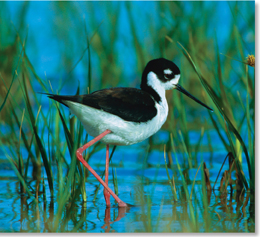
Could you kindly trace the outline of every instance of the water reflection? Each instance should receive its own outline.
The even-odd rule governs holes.
[[[21,194],[19,198],[13,200],[13,215],[11,220],[13,231],[26,232],[71,232],[103,232],[107,233],[116,232],[125,232],[130,231],[129,226],[129,222],[134,231],[145,232],[150,231],[154,232],[209,231],[252,231],[254,216],[254,204],[250,200],[250,193],[245,191],[232,189],[227,192],[206,192],[207,202],[203,203],[199,196],[194,196],[191,201],[192,207],[198,214],[198,220],[192,223],[189,201],[183,192],[178,201],[174,202],[167,197],[160,201],[160,203],[154,202],[151,203],[145,202],[140,205],[125,207],[110,207],[104,208],[99,202],[95,207],[93,202],[82,202],[68,203],[62,213],[61,217],[57,217],[57,210],[58,204],[55,200],[50,198],[45,201],[38,200],[38,202],[31,201],[26,195]],[[148,195],[144,192],[143,200],[147,199]],[[197,211],[203,207],[201,214]],[[15,228],[19,222],[19,230]],[[18,200],[20,208],[17,209]],[[181,190],[181,185],[177,188]]]
[[[93,232],[97,233],[104,232],[186,232],[194,231],[205,232],[216,232],[228,231],[237,232],[254,231],[254,222],[255,218],[253,197],[247,191],[239,189],[240,185],[236,186],[236,182],[232,182],[232,188],[228,187],[224,192],[219,189],[221,182],[217,183],[216,188],[210,191],[205,184],[203,188],[201,180],[196,180],[191,198],[190,195],[194,178],[190,175],[189,179],[193,182],[187,183],[188,193],[188,197],[183,187],[181,179],[177,176],[175,180],[178,198],[176,202],[173,199],[169,184],[163,173],[164,169],[159,167],[159,172],[152,168],[147,168],[149,172],[145,170],[146,174],[144,178],[128,176],[118,168],[120,196],[128,203],[136,205],[125,208],[118,208],[115,203],[111,208],[105,208],[102,190],[98,191],[95,200],[93,191],[96,184],[93,180],[86,182],[86,188],[88,197],[87,202],[83,202],[80,195],[67,200],[61,208],[57,197],[63,194],[59,194],[57,188],[54,198],[50,198],[50,193],[46,192],[46,198],[42,190],[42,186],[40,185],[38,197],[38,201],[34,202],[25,194],[20,192],[20,182],[6,179],[5,183],[5,188],[0,189],[0,212],[2,231],[23,232]],[[193,224],[191,210],[193,210],[195,219]],[[36,186],[36,182],[31,182],[32,189]],[[156,181],[154,177],[158,173],[160,173]]]
[[[113,221],[111,221],[111,207],[107,207],[105,210],[105,216],[104,221],[105,223],[101,228],[105,230],[106,234],[107,233],[111,231],[111,224],[113,224],[115,222],[120,221],[124,216],[125,218],[126,212],[128,212],[130,209],[130,207],[118,207],[118,214],[115,220]]]

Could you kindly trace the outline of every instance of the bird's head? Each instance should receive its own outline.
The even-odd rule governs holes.
[[[181,75],[180,70],[176,64],[169,60],[162,58],[158,58],[160,59],[155,59],[148,62],[146,66],[142,75],[141,89],[145,90],[151,94],[158,103],[161,100],[160,95],[164,94],[166,90],[176,89],[205,107],[211,111],[213,110],[193,96],[182,87],[180,86],[179,81]]]

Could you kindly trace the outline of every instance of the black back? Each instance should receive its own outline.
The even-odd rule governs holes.
[[[97,91],[90,94],[70,96],[65,96],[48,94],[48,97],[57,101],[67,106],[65,102],[68,101],[76,102],[85,105],[98,109],[102,110],[115,115],[127,121],[138,122],[146,122],[152,119],[158,113],[155,107],[155,103],[151,96],[146,92],[139,89],[133,88],[111,88]]]

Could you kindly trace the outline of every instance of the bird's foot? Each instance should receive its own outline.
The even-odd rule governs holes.
[[[118,202],[118,206],[121,207],[128,207],[128,205],[122,201],[121,200]]]

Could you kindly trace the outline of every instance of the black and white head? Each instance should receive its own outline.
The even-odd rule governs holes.
[[[175,89],[177,84],[178,84],[180,77],[180,71],[177,65],[173,63],[173,62],[163,58],[158,58],[160,59],[155,59],[150,61],[146,66],[143,73],[142,77],[142,81],[141,88],[148,86],[153,88],[155,91],[163,89],[166,90]]]
[[[179,84],[180,75],[180,70],[176,64],[169,60],[162,58],[158,58],[160,59],[155,59],[148,62],[146,66],[142,75],[141,89],[151,94],[155,100],[159,103],[165,95],[165,90],[177,89],[179,91],[183,93],[197,102],[210,110],[213,110],[197,99],[188,92],[182,87]]]

